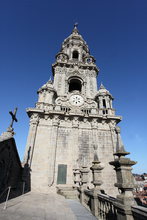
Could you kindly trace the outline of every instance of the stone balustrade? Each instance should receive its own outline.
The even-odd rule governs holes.
[[[68,113],[72,112],[70,107],[69,107],[62,105],[55,105],[41,102],[37,102],[36,104],[36,108],[41,110],[41,109],[46,111],[49,112],[55,111],[59,112],[59,111],[61,112]],[[115,114],[115,109],[108,108],[104,109],[106,108],[99,109],[91,107],[86,108],[86,107],[79,109],[79,111],[80,113],[86,115],[109,115],[114,116]]]
[[[107,195],[103,194],[98,194],[98,219],[104,220],[107,219],[113,220],[117,220],[117,209],[115,205],[116,201],[116,199]]]
[[[84,190],[82,197],[83,196],[82,204],[98,218],[98,220],[121,220],[126,219],[125,210],[126,212],[125,207],[123,211],[124,214],[122,216],[118,215],[118,211],[120,211],[120,206],[119,201],[115,198],[111,197],[111,196],[100,193],[99,192],[95,198],[94,198],[92,190]],[[137,206],[131,206],[131,212],[130,219],[135,220],[146,220],[147,218],[147,208],[141,206]],[[97,200],[98,209],[97,210],[97,215],[95,215],[94,210],[94,208],[93,199]]]
[[[138,206],[132,206],[131,209],[132,207],[132,211],[133,219],[136,220],[146,220],[147,218],[147,208],[146,207]]]

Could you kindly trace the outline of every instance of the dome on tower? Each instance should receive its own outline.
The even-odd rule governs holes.
[[[64,66],[69,67],[76,65],[78,65],[85,69],[88,68],[90,68],[90,70],[96,70],[97,74],[99,71],[95,63],[96,61],[94,57],[92,55],[91,57],[90,51],[86,42],[80,34],[78,29],[77,26],[78,24],[76,23],[73,28],[72,32],[63,42],[60,50],[57,54],[55,58],[56,58],[56,61],[53,65],[52,63],[53,72],[53,76],[55,71],[56,66],[60,66],[60,67]]]
[[[63,41],[61,51],[64,51],[65,49],[66,48],[74,46],[83,47],[81,48],[85,51],[85,55],[87,52],[89,55],[89,50],[88,46],[86,42],[83,38],[79,33],[77,26],[78,25],[77,22],[74,26],[74,27],[70,36],[68,37]]]
[[[53,85],[53,83],[51,79],[47,81],[48,82],[44,84],[38,91],[38,93],[44,90],[54,90]]]

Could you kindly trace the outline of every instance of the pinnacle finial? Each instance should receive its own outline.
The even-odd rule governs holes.
[[[51,75],[50,77],[46,84],[45,83],[45,87],[47,84],[52,84],[52,82]]]
[[[94,162],[99,162],[99,159],[97,154],[97,150],[98,146],[94,145],[93,144],[94,152]]]
[[[75,22],[74,27],[75,28],[77,28],[78,24],[78,22]]]
[[[116,155],[120,157],[120,156],[124,156],[129,154],[129,152],[126,152],[124,148],[124,146],[121,139],[120,134],[120,129],[117,125],[116,130],[117,139],[116,146],[116,153],[113,155]]]
[[[101,81],[100,89],[105,89],[105,88],[102,82]]]
[[[76,33],[75,34],[79,33],[78,29],[77,28],[78,24],[77,21],[74,25],[74,29],[73,29],[72,33]]]
[[[94,157],[94,162],[99,162],[98,156],[96,151],[95,150]]]

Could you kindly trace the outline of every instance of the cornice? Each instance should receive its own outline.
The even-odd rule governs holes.
[[[55,72],[54,68],[58,66],[61,67],[73,68],[77,65],[79,69],[82,69],[95,70],[98,76],[99,70],[99,69],[95,64],[91,64],[87,65],[89,64],[84,64],[80,62],[75,63],[69,62],[68,63],[64,62],[54,62],[56,63],[52,64],[52,71],[54,76]]]
[[[55,110],[45,111],[40,109],[34,108],[28,108],[27,111],[27,113],[29,117],[33,114],[38,113],[36,114],[40,115],[40,117],[44,118],[46,116],[52,117],[55,116],[64,117],[62,118],[66,117],[70,118],[77,117],[80,119],[82,119],[86,118],[87,120],[91,120],[95,119],[99,121],[102,121],[103,120],[107,122],[113,120],[115,120],[118,124],[122,119],[122,117],[120,116],[103,115],[95,114],[86,114],[81,112],[73,113],[75,112],[70,112],[66,113],[61,111]]]

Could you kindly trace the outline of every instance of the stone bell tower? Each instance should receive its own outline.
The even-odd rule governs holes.
[[[103,183],[102,187],[106,193],[115,194],[115,190],[114,183],[116,182],[114,169],[108,163],[114,159],[113,154],[116,148],[116,125],[122,118],[115,115],[115,111],[112,106],[113,97],[108,90],[106,90],[102,83],[98,91],[97,87],[97,77],[99,70],[95,63],[95,58],[91,55],[87,44],[79,33],[76,24],[71,34],[63,41],[60,52],[56,56],[56,62],[52,65],[53,81],[51,79],[38,90],[38,101],[35,108],[28,108],[27,112],[30,119],[30,126],[25,155],[24,161],[27,162],[31,170],[31,188],[39,190],[48,190],[62,185],[70,186],[74,185],[73,173],[75,169],[80,169],[84,164],[90,171],[95,151],[104,168],[102,171],[102,179]],[[91,173],[89,171],[89,187],[92,180]]]

